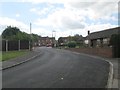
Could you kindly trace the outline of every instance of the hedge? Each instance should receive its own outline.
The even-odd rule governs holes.
[[[115,34],[111,36],[110,43],[112,46],[113,57],[118,58],[120,58],[120,34]]]
[[[76,42],[74,41],[72,41],[67,44],[69,48],[75,48],[76,46]]]

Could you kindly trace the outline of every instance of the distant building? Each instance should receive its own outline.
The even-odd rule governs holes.
[[[51,46],[55,44],[55,37],[40,37],[38,41],[38,45],[41,46]]]
[[[81,35],[80,36],[78,35],[77,37],[75,36],[62,37],[61,36],[58,40],[58,44],[61,45],[65,45],[69,42],[71,41],[75,41],[76,43],[83,44],[85,39],[86,38]]]
[[[117,28],[112,28],[100,31],[91,33],[89,31],[89,33],[86,37],[85,42],[84,40],[85,44],[87,44],[91,47],[98,47],[109,46],[109,42],[111,37],[113,34],[117,34],[120,33],[120,27],[115,27]]]
[[[63,41],[63,43],[67,43],[70,42],[71,38],[70,36],[66,37],[62,37]]]

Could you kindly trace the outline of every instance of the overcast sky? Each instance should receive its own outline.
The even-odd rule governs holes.
[[[118,25],[118,1],[120,0],[113,0],[115,1],[109,0],[105,1],[105,0],[95,0],[52,0],[18,0],[20,1],[14,0],[1,0],[0,3],[0,35],[4,29],[9,25],[18,27],[22,31],[29,33],[30,33],[29,28],[30,21],[32,24],[32,33],[34,33],[43,36],[52,36],[52,32],[53,30],[56,31],[56,38],[63,36],[67,36],[71,35],[78,34],[85,36],[87,35],[87,31],[90,30],[90,32],[93,32],[103,30],[109,28],[117,27]],[[55,37],[55,31],[53,34],[54,34]]]

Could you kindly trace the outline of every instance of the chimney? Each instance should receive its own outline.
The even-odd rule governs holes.
[[[88,29],[88,34],[89,36],[90,32]]]

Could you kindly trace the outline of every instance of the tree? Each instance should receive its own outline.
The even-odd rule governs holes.
[[[113,53],[113,57],[115,57],[119,58],[120,56],[120,34],[114,34],[113,36],[112,34],[110,41],[110,45],[112,45]]]
[[[77,42],[78,42],[80,37],[79,34],[75,34],[77,35],[74,35],[73,40]]]
[[[8,26],[4,31],[3,30],[2,37],[3,39],[12,40],[31,40],[37,42],[39,38],[40,37],[36,34],[31,34],[31,35],[21,31],[20,30],[19,28],[15,27]]]
[[[58,40],[58,44],[60,45],[62,45],[60,44],[64,42],[62,37],[61,36]]]
[[[83,36],[78,34],[76,34],[75,36],[74,34],[73,41],[75,41],[78,46],[79,46],[83,45]]]
[[[15,39],[17,34],[21,32],[20,31],[19,28],[15,27],[8,26],[3,32],[2,34],[2,38],[7,39],[11,40],[9,39]]]
[[[40,36],[39,36],[36,34],[32,34],[32,39],[35,43],[36,42],[38,41]]]

